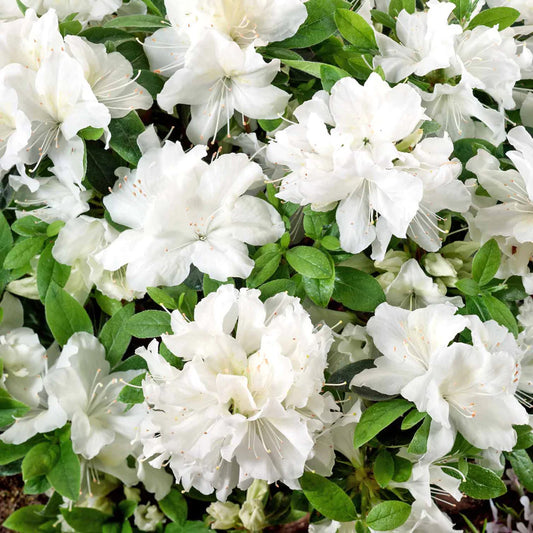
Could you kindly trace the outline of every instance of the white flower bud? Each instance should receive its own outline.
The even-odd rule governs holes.
[[[239,505],[231,502],[221,502],[217,501],[209,505],[207,512],[214,520],[211,525],[211,529],[218,529],[227,530],[236,527],[239,520],[239,513],[240,509]]]

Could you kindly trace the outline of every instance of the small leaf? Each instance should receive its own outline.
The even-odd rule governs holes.
[[[128,405],[137,404],[142,403],[145,398],[141,386],[144,379],[147,373],[144,373],[138,376],[137,376],[130,381],[128,385],[127,383],[120,392],[117,399],[121,402]]]
[[[478,282],[480,286],[484,286],[493,279],[501,263],[501,253],[497,243],[493,238],[484,244],[476,254],[473,260],[472,267],[472,276],[474,280]]]
[[[431,423],[431,418],[428,416],[426,416],[423,423],[420,427],[416,432],[408,448],[409,453],[421,455],[427,452],[427,444]]]
[[[54,337],[60,345],[64,345],[74,333],[84,331],[93,334],[93,328],[92,323],[88,315],[82,306],[71,296],[67,292],[54,282],[51,282],[45,300],[45,314],[48,325]]]
[[[51,471],[59,459],[60,455],[59,447],[48,442],[41,442],[28,451],[22,462],[22,472],[24,481],[44,475]]]
[[[49,287],[52,282],[56,283],[59,287],[63,288],[66,284],[69,278],[71,270],[70,266],[59,263],[53,258],[52,251],[53,245],[51,242],[43,251],[39,258],[37,269],[37,286],[40,298],[43,303],[45,302]]]
[[[106,349],[106,358],[112,367],[117,365],[126,351],[131,341],[131,334],[127,331],[126,326],[130,318],[134,315],[135,305],[131,303],[119,309],[106,323],[98,336],[100,341]]]
[[[533,492],[533,463],[527,451],[525,450],[516,450],[512,452],[505,452],[505,456],[510,463],[519,480],[529,492]]]
[[[459,279],[455,284],[455,287],[464,294],[471,296],[476,296],[479,294],[480,290],[479,284],[474,280],[470,278]]]
[[[298,246],[287,251],[286,256],[289,265],[297,272],[307,277],[317,279],[330,279],[333,275],[333,271],[329,257],[327,255],[316,248],[307,246]]]
[[[136,166],[142,154],[137,143],[137,137],[146,129],[135,111],[132,111],[125,117],[117,119],[112,119],[109,125],[109,129],[111,133],[111,139],[109,143],[111,147],[118,155],[131,164]]]
[[[375,459],[373,467],[373,471],[375,479],[379,486],[383,488],[387,486],[392,479],[394,475],[395,469],[395,465],[393,457],[386,449],[382,449],[378,454]]]
[[[516,319],[506,304],[502,302],[493,296],[484,294],[482,300],[486,307],[491,317],[497,322],[505,327],[516,336],[518,335],[518,327]]]
[[[160,16],[156,15],[128,15],[126,16],[116,17],[109,20],[103,24],[103,28],[134,28],[140,30],[150,31],[155,29],[169,27],[169,23]]]
[[[383,502],[373,507],[368,514],[366,520],[367,525],[372,529],[376,531],[389,531],[398,528],[406,522],[411,512],[411,506],[404,502],[391,500]]]
[[[458,488],[467,495],[476,499],[493,499],[506,493],[507,489],[500,477],[490,470],[473,463],[469,463],[466,479]]]
[[[186,523],[188,510],[187,507],[187,502],[181,492],[173,488],[167,496],[158,502],[160,508],[163,513],[174,522],[182,524]]]
[[[377,50],[377,45],[373,29],[365,20],[362,16],[348,9],[337,9],[335,13],[335,21],[342,36],[348,41],[362,51],[373,50]]]
[[[413,465],[410,461],[404,458],[394,455],[394,464],[395,468],[394,472],[393,479],[396,482],[402,483],[408,481],[411,477]]]
[[[422,413],[415,409],[413,409],[406,415],[402,422],[401,427],[402,430],[407,430],[415,426],[426,417],[426,413]]]
[[[360,420],[355,429],[354,440],[354,446],[357,448],[369,441],[403,414],[413,407],[411,403],[403,399],[395,399],[373,404],[363,413]]]
[[[14,419],[21,417],[28,412],[30,408],[24,404],[12,398],[11,397],[8,392],[0,388],[0,428],[8,425],[14,422]]]
[[[302,282],[307,296],[317,305],[321,307],[327,307],[331,299],[335,284],[334,278],[326,279],[315,279],[302,276]]]
[[[47,475],[48,480],[58,493],[72,501],[78,500],[81,484],[81,471],[80,460],[73,450],[70,435],[70,427],[67,426],[60,431],[60,459],[51,471]]]
[[[305,495],[313,507],[315,509],[326,517],[341,522],[349,522],[355,520],[357,516],[354,504],[347,494],[337,485],[331,481],[321,476],[306,471],[299,481]]]
[[[385,301],[385,295],[382,288],[374,277],[364,272],[348,267],[337,267],[335,274],[335,287],[333,293],[333,299],[341,303],[349,309],[356,311],[373,312],[377,306]]]
[[[500,31],[512,25],[521,14],[518,10],[508,7],[495,7],[490,9],[484,10],[475,16],[470,22],[467,28],[469,31],[478,26],[483,26],[492,27],[497,26]]]
[[[148,310],[137,314],[131,317],[126,324],[126,331],[136,338],[152,338],[157,337],[163,334],[171,332],[170,315],[163,311]]]
[[[44,505],[32,505],[19,509],[11,514],[6,521],[2,525],[6,528],[21,533],[35,533],[40,530],[40,526],[50,520],[41,514],[42,510],[44,509]]]
[[[40,253],[44,245],[46,238],[45,236],[37,236],[19,240],[9,252],[5,258],[3,265],[4,269],[12,270],[18,268],[25,267],[33,257]]]

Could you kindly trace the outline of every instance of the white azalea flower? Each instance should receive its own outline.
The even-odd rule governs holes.
[[[441,291],[438,285],[422,269],[416,259],[410,259],[403,264],[397,276],[387,288],[385,292],[387,301],[390,305],[410,310],[413,310],[426,307],[433,304],[442,304],[448,302],[454,306],[461,307],[464,305],[461,297],[446,297]]]
[[[420,92],[426,112],[432,119],[441,125],[441,131],[447,132],[453,141],[463,138],[483,138],[496,145],[500,144],[505,138],[504,113],[485,106],[474,96],[472,88],[465,79],[456,85],[442,84],[436,84],[432,93]],[[473,121],[475,117],[479,122]]]
[[[19,19],[2,24],[2,30],[0,34],[0,68],[12,63],[20,64],[25,68],[37,71],[48,57],[63,50],[64,42],[59,31],[57,13],[51,10],[39,18],[33,9],[28,9],[24,17]],[[16,85],[13,89],[20,89]]]
[[[89,210],[88,200],[92,197],[92,191],[81,190],[80,188],[65,185],[61,180],[54,176],[46,178],[39,178],[37,181],[39,188],[33,193],[25,187],[21,187],[16,193],[14,199],[19,209],[16,214],[20,216],[30,215],[30,211],[25,208],[31,208],[31,216],[32,215],[46,222],[51,223],[58,220],[67,221],[75,218],[79,215]]]
[[[517,81],[521,79],[520,59],[517,54],[517,45],[514,38],[513,30],[498,31],[497,27],[476,26],[473,30],[466,31],[456,39],[456,54],[452,68],[447,71],[449,76],[461,75],[471,87],[484,90],[506,109],[513,108],[515,104],[513,98],[513,88]]]
[[[218,281],[233,277],[247,278],[255,263],[249,258],[246,244],[261,245],[278,240],[284,232],[284,225],[278,213],[264,201],[245,194],[247,190],[264,179],[261,168],[242,154],[224,154],[209,165],[201,160],[205,155],[205,147],[197,146],[186,154],[179,143],[167,142],[164,146],[148,149],[139,162],[138,168],[132,171],[117,183],[112,193],[103,200],[114,222],[133,228],[125,231],[105,250],[96,257],[106,270],[114,271],[127,264],[126,278],[131,290],[144,291],[149,286],[165,285],[170,286],[179,285],[187,277],[191,263]]]
[[[21,151],[26,147],[31,134],[31,123],[27,116],[19,109],[17,92],[13,89],[5,86],[0,74],[0,170],[9,171],[13,166],[22,163]],[[30,179],[27,183],[35,190],[35,182]]]
[[[3,315],[0,325],[0,387],[5,389],[15,399],[31,407],[36,407],[39,403],[39,394],[43,387],[41,375],[45,367],[46,359],[46,350],[40,343],[38,336],[29,328],[23,326],[23,313],[22,306],[18,299],[5,292],[0,305]]]
[[[190,104],[192,117],[187,130],[187,135],[194,143],[205,143],[218,132],[223,125],[227,125],[229,134],[229,122],[235,111],[249,118],[274,119],[283,113],[289,99],[289,94],[270,84],[280,69],[280,62],[276,59],[267,64],[252,46],[243,50],[234,42],[213,31],[207,31],[201,39],[191,46],[187,54],[184,67],[174,73],[158,96],[157,101],[164,110],[171,114],[176,104]]]
[[[438,251],[442,244],[442,231],[438,225],[440,218],[437,213],[445,209],[461,213],[467,211],[471,203],[471,196],[463,182],[458,179],[462,169],[460,162],[456,158],[449,160],[453,150],[453,144],[447,135],[441,138],[437,137],[425,139],[418,143],[411,153],[405,154],[397,166],[421,179],[423,186],[423,196],[416,214],[408,227],[407,234],[420,246],[427,251]]]
[[[149,109],[153,101],[151,96],[147,90],[132,79],[133,69],[130,62],[118,52],[107,53],[105,45],[92,43],[78,36],[69,35],[64,40],[68,51],[82,67],[85,77],[98,101],[107,107],[112,118],[122,118],[135,109]]]
[[[396,148],[395,143],[410,135],[424,116],[419,97],[412,88],[402,84],[392,88],[376,74],[372,74],[363,87],[352,78],[341,79],[332,89],[330,98],[325,92],[318,92],[310,102],[306,102],[294,112],[299,123],[278,132],[274,142],[270,144],[267,153],[269,159],[274,163],[286,165],[292,171],[282,182],[278,197],[302,205],[310,204],[314,210],[328,210],[333,208],[335,202],[340,201],[336,214],[342,249],[357,254],[373,243],[373,258],[382,258],[391,234],[404,238],[408,227],[417,212],[422,195],[422,184],[419,178],[394,166],[393,162],[400,154]],[[327,125],[332,125],[334,129],[328,130]]]
[[[100,21],[106,16],[115,12],[123,5],[123,0],[91,0],[91,3],[84,0],[25,0],[24,4],[28,7],[36,10],[38,14],[43,14],[52,9],[56,11],[61,21],[70,15],[76,14],[76,19],[84,23],[92,21]]]
[[[84,173],[83,163],[84,147],[82,139],[77,135],[80,130],[87,127],[104,128],[109,124],[110,116],[105,106],[99,104],[84,76],[80,64],[66,53],[62,52],[53,54],[45,60],[37,73],[18,65],[10,65],[4,69],[5,81],[7,85],[17,90],[20,108],[32,122],[32,133],[25,151],[25,162],[31,164],[40,162],[47,154],[52,160],[56,168],[71,175],[72,183],[80,184]]]
[[[21,18],[22,14],[17,4],[16,0],[4,0],[0,6],[0,19],[9,20],[7,19]]]
[[[428,506],[419,501],[415,501],[411,507],[411,513],[407,521],[401,526],[394,529],[398,533],[413,533],[427,531],[442,533],[450,533],[462,531],[455,529],[454,525],[449,517],[438,508],[436,504],[432,503]]]
[[[455,53],[454,48],[454,38],[463,31],[458,24],[448,24],[448,18],[455,7],[454,3],[431,0],[427,3],[429,10],[410,14],[404,9],[398,14],[396,24],[396,33],[398,37],[399,43],[380,33],[376,33],[376,38],[381,55],[375,57],[374,63],[382,67],[388,81],[398,82],[413,73],[419,76],[423,76],[434,70],[448,67]]]
[[[517,170],[501,170],[499,162],[496,158],[484,150],[480,150],[467,164],[467,169],[475,173],[479,182],[490,195],[501,203],[494,206],[480,208],[474,220],[475,225],[480,229],[483,234],[490,236],[512,237],[520,243],[533,243],[533,139],[523,127],[515,127],[508,133],[508,140],[516,148],[506,154]]]
[[[456,308],[449,304],[433,304],[421,309],[410,311],[383,303],[377,308],[374,316],[368,321],[367,329],[381,355],[375,361],[376,368],[368,369],[356,375],[351,384],[357,386],[366,386],[388,395],[404,394],[406,388],[414,380],[425,375],[432,366],[434,360],[442,350],[446,350],[449,344],[468,324],[468,320],[461,316],[455,315]]]
[[[516,362],[512,355],[505,352],[490,352],[480,346],[472,346],[460,343],[454,343],[435,358],[427,374],[411,382],[404,390],[405,397],[414,402],[418,410],[427,412],[432,418],[432,424],[441,425],[443,433],[448,433],[452,442],[457,430],[471,443],[481,449],[492,448],[509,451],[516,443],[516,433],[512,425],[519,424],[527,424],[529,419],[527,413],[514,396],[516,388]]]
[[[50,394],[54,395],[72,423],[71,436],[74,451],[89,460],[97,456],[104,447],[114,442],[118,435],[134,437],[136,429],[144,410],[138,405],[127,411],[125,405],[117,401],[117,397],[126,382],[130,381],[139,371],[118,372],[110,374],[110,366],[105,357],[105,349],[96,338],[84,331],[74,334],[65,345],[53,369],[47,374],[45,387]]]
[[[223,35],[233,40],[244,48],[251,44],[257,46],[265,46],[270,42],[280,41],[294,35],[307,16],[303,0],[199,0],[192,5],[165,0],[168,17],[174,27],[186,29],[193,39],[198,38],[205,31],[213,28]]]
[[[295,488],[313,449],[314,440],[323,429],[337,417],[335,403],[330,395],[320,395],[323,384],[327,353],[332,340],[330,328],[324,327],[316,331],[309,317],[297,299],[280,293],[263,303],[259,300],[259,291],[244,289],[240,291],[229,285],[224,285],[196,305],[194,322],[186,322],[179,313],[172,313],[173,334],[162,338],[172,352],[187,361],[181,371],[170,366],[157,352],[157,342],[137,352],[147,361],[150,375],[143,383],[145,399],[152,408],[140,431],[145,456],[153,466],[160,466],[168,460],[176,478],[187,489],[194,487],[206,494],[216,490],[219,499],[225,499],[235,486],[246,490],[255,478],[271,483],[280,481]]]
[[[126,300],[130,301],[135,297],[140,297],[141,293],[135,293],[126,284],[124,268],[113,272],[106,271],[96,258],[97,254],[108,246],[119,236],[119,232],[110,226],[106,220],[93,218],[88,216],[81,216],[67,221],[66,225],[61,229],[53,248],[53,256],[60,263],[72,266],[76,276],[80,277],[81,285],[77,299],[84,303],[94,284],[104,295],[117,300]]]

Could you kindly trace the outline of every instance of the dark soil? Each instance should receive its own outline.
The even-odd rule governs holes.
[[[48,497],[41,495],[37,496],[27,495],[23,493],[23,482],[20,475],[12,476],[0,477],[0,524],[4,522],[11,513],[20,508],[29,505],[46,503]],[[11,531],[0,525],[0,533],[7,533]]]

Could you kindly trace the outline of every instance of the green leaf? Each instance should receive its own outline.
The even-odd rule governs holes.
[[[408,452],[414,454],[421,455],[427,452],[427,442],[428,440],[431,422],[431,418],[428,416],[426,416],[423,423],[420,427],[416,432],[408,448]]]
[[[399,527],[407,521],[411,512],[411,508],[410,505],[404,502],[391,500],[383,502],[373,507],[368,514],[366,520],[366,524],[372,529],[376,531],[389,531]]]
[[[335,274],[335,287],[333,293],[333,299],[341,303],[349,309],[356,311],[373,312],[377,306],[385,301],[385,295],[381,287],[374,277],[361,271],[347,267],[337,267]]]
[[[123,160],[112,150],[106,150],[102,142],[94,142],[88,141],[86,145],[87,164],[86,177],[90,184],[100,193],[106,195],[109,193],[109,189],[113,187],[117,179],[116,175],[114,174],[115,170],[123,164]]]
[[[512,25],[520,15],[519,11],[515,9],[507,7],[496,7],[482,11],[473,18],[467,28],[469,31],[480,25],[490,27],[498,26],[499,31],[500,31]]]
[[[316,212],[306,208],[304,211],[304,219],[303,223],[305,234],[313,240],[321,240],[324,230],[330,228],[335,219],[334,212]]]
[[[104,128],[95,128],[90,126],[83,129],[78,132],[78,136],[85,140],[92,141],[98,141],[104,134]]]
[[[394,455],[394,466],[395,466],[393,478],[394,481],[402,483],[408,481],[411,476],[413,465],[410,461],[404,458]]]
[[[422,412],[422,413],[415,409],[413,409],[406,415],[402,422],[401,427],[402,430],[407,430],[415,426],[426,417],[426,413]]]
[[[19,509],[9,516],[7,520],[2,525],[6,528],[21,533],[36,533],[41,525],[47,522],[49,519],[40,513],[44,509],[44,505],[32,505]]]
[[[24,481],[48,474],[57,463],[60,456],[60,451],[58,446],[50,443],[51,442],[41,442],[30,449],[22,461],[22,473]]]
[[[373,468],[374,477],[380,487],[385,488],[393,478],[395,470],[395,465],[393,456],[385,449],[382,449],[378,454],[375,459],[374,463]]]
[[[86,311],[74,298],[58,285],[54,282],[51,282],[45,300],[45,314],[47,323],[54,337],[60,345],[64,345],[74,333],[84,331],[93,334],[93,328],[92,323]]]
[[[163,17],[163,14],[161,10],[156,6],[152,0],[142,0],[145,5],[146,5],[149,12],[159,17]]]
[[[465,295],[476,296],[479,294],[480,290],[479,284],[474,280],[470,278],[464,278],[459,280],[455,283],[455,287]]]
[[[131,341],[131,334],[127,331],[126,326],[130,318],[134,315],[135,307],[134,303],[130,303],[120,309],[106,322],[99,335],[99,340],[106,349],[106,358],[112,367],[117,365],[126,351]]]
[[[473,296],[467,296],[465,299],[465,306],[467,313],[479,316],[482,321],[486,321],[491,319],[491,316],[486,306],[481,297]]]
[[[505,327],[516,336],[518,335],[518,327],[516,319],[513,314],[507,306],[507,305],[491,295],[483,295],[482,300],[491,316],[494,320]]]
[[[354,504],[347,494],[337,485],[331,481],[319,475],[306,471],[299,481],[305,495],[313,507],[315,509],[326,517],[341,522],[349,522],[355,520],[357,516]]]
[[[320,78],[322,83],[322,87],[328,92],[330,92],[333,86],[341,79],[345,77],[349,77],[349,73],[346,72],[334,66],[325,64],[320,66]]]
[[[81,484],[81,468],[78,456],[74,453],[70,436],[70,427],[67,426],[61,430],[60,437],[60,459],[51,471],[47,475],[48,480],[58,493],[72,501],[76,501],[79,496]]]
[[[329,279],[316,279],[303,276],[302,281],[307,296],[317,305],[321,307],[327,307],[331,299],[335,285],[335,281],[333,277]]]
[[[160,28],[169,27],[169,23],[160,16],[156,15],[128,15],[126,16],[116,17],[102,24],[104,28],[134,28],[141,31],[148,31]]]
[[[211,278],[206,274],[204,274],[203,281],[203,292],[205,297],[212,292],[216,292],[221,285],[228,284],[234,284],[231,278],[227,281],[223,282],[218,281]]]
[[[187,507],[187,502],[181,492],[173,488],[167,496],[158,502],[161,511],[173,522],[181,524],[186,524],[188,510]]]
[[[283,120],[281,118],[279,119],[273,119],[269,120],[265,119],[260,119],[257,121],[260,127],[266,132],[271,132],[275,130],[282,124]]]
[[[28,8],[21,0],[16,0],[16,3],[23,15],[25,14]]]
[[[17,445],[11,444],[7,444],[0,441],[0,465],[6,465],[18,459],[22,458],[43,438],[39,435],[21,444]]]
[[[10,250],[5,258],[3,265],[4,269],[12,270],[18,268],[24,267],[29,264],[30,260],[38,254],[39,254],[43,247],[46,239],[46,236],[37,236],[33,237],[27,238],[18,241],[11,250]]]
[[[69,278],[71,270],[70,266],[59,263],[54,259],[52,253],[53,243],[49,243],[44,249],[40,256],[37,267],[37,286],[40,299],[44,304],[50,285],[52,282],[63,288],[66,284]]]
[[[165,83],[165,79],[160,75],[156,73],[146,69],[140,69],[138,77],[136,81],[149,92],[151,96],[155,99],[162,89]]]
[[[408,13],[413,14],[416,8],[416,4],[415,0],[391,0],[389,7],[389,13],[391,17],[397,17],[402,10],[406,10]]]
[[[120,392],[117,399],[119,401],[129,405],[142,403],[145,399],[141,385],[147,373],[144,373],[138,376],[137,376],[130,381],[128,385],[127,383]]]
[[[395,19],[388,14],[382,11],[375,9],[371,9],[371,17],[373,22],[381,24],[386,27],[395,31],[396,23]]]
[[[279,246],[275,244],[270,244],[260,248],[254,257],[255,265],[250,275],[246,281],[247,288],[255,288],[261,285],[271,278],[276,271],[281,261],[282,256],[282,252]],[[260,253],[264,248],[266,248],[265,252]]]
[[[121,302],[108,297],[104,295],[98,291],[95,291],[95,299],[99,306],[107,315],[112,316],[117,312],[123,307]]]
[[[529,492],[533,492],[533,463],[527,451],[525,450],[516,450],[512,452],[505,452],[505,456],[510,463],[519,480],[522,484]]]
[[[299,273],[307,277],[317,279],[328,279],[332,277],[334,272],[331,265],[328,255],[314,247],[304,246],[298,246],[287,251],[286,258],[290,266]]]
[[[260,287],[261,295],[261,300],[264,301],[269,298],[279,293],[285,292],[291,296],[294,296],[296,292],[296,284],[293,280],[287,279],[277,279],[268,282],[264,284]]]
[[[123,43],[116,47],[116,51],[120,53],[131,63],[132,67],[136,70],[149,70],[150,67],[149,62],[143,48],[142,44],[136,41],[128,41]]]
[[[167,292],[163,289],[155,287],[148,287],[147,290],[148,294],[153,301],[157,304],[167,309],[172,310],[178,309],[178,304],[176,300]]]
[[[325,40],[336,32],[337,28],[334,19],[334,15],[337,8],[348,7],[345,2],[332,0],[309,0],[305,4],[308,14],[306,21],[300,27],[297,33],[293,36],[281,42],[276,43],[277,47],[292,48],[306,48],[317,44]]]
[[[376,403],[370,406],[362,415],[360,420],[355,429],[354,440],[354,446],[357,448],[365,444],[407,411],[413,407],[411,403],[403,399],[395,399]]]
[[[476,499],[492,499],[507,493],[506,487],[502,480],[495,473],[488,469],[480,466],[474,463],[469,463],[466,480],[461,483],[458,489],[466,494],[466,495]]]
[[[61,513],[69,525],[78,533],[102,533],[104,523],[112,517],[95,509],[78,507],[75,507],[70,510],[68,509],[61,509]]]
[[[137,144],[137,137],[146,129],[135,111],[132,111],[125,117],[118,119],[112,119],[109,125],[109,129],[111,134],[110,146],[118,155],[131,164],[136,166],[142,154]]]
[[[35,217],[31,215],[29,215],[22,218],[17,219],[11,226],[11,230],[19,235],[31,237],[31,236],[42,235],[46,235],[47,231],[48,224]]]
[[[330,67],[330,72],[335,71],[339,78],[350,76],[350,74],[344,70],[340,68],[330,65],[323,63],[310,61],[296,60],[283,60],[282,62],[286,65],[290,67],[304,72],[308,74],[317,78],[321,78],[321,71],[322,67]]]
[[[170,315],[163,311],[148,310],[137,314],[129,319],[126,324],[126,331],[136,338],[152,338],[157,337],[165,333],[171,332]]]
[[[111,28],[106,28],[95,26],[96,27],[91,27],[83,31],[78,35],[84,37],[91,42],[98,44],[98,43],[107,45],[109,43],[117,46],[124,42],[128,41],[135,40],[135,35],[119,29]]]
[[[484,286],[493,279],[501,263],[501,253],[497,243],[493,238],[484,244],[476,254],[474,257],[472,265],[472,276],[474,280],[478,282],[480,286]]]
[[[4,261],[6,256],[11,249],[13,244],[13,239],[9,225],[3,214],[0,211],[0,265],[2,265]]]
[[[513,449],[514,450],[526,449],[533,446],[533,432],[531,426],[527,425],[515,425],[514,428],[517,434],[517,442]],[[1,460],[1,451],[0,453],[0,462]]]
[[[342,36],[349,42],[354,45],[360,50],[364,52],[370,50],[377,50],[377,45],[373,29],[365,20],[362,16],[348,9],[337,9],[335,13],[335,22]]]
[[[11,397],[8,392],[0,388],[0,428],[9,424],[13,423],[14,419],[22,416],[28,412],[29,407],[22,403],[12,398]]]

